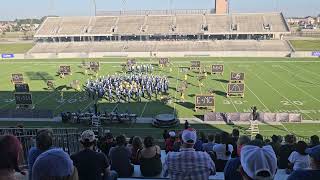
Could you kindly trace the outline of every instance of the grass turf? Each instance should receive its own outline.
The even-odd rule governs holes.
[[[34,44],[30,43],[14,43],[12,44],[0,44],[0,54],[10,53],[11,54],[25,53],[32,48]]]
[[[320,51],[320,40],[290,40],[291,45],[292,44],[296,51]]]
[[[168,68],[161,70],[157,68],[154,74],[165,75],[170,78],[170,95],[173,99],[172,104],[164,104],[155,98],[151,101],[145,100],[139,104],[135,102],[119,104],[115,103],[111,103],[105,100],[99,101],[99,107],[101,111],[111,111],[117,106],[120,111],[129,111],[137,114],[142,117],[149,117],[161,113],[173,113],[175,109],[179,117],[191,117],[204,114],[204,110],[196,113],[193,110],[195,94],[207,93],[208,90],[212,88],[219,92],[216,97],[216,112],[249,112],[251,106],[256,105],[260,111],[277,112],[297,112],[302,114],[304,119],[315,120],[320,120],[320,97],[318,96],[320,84],[320,76],[317,72],[320,67],[320,61],[312,59],[266,58],[197,58],[207,65],[219,63],[225,65],[225,72],[223,76],[217,75],[208,75],[208,77],[204,82],[205,87],[199,88],[196,76],[198,73],[190,72],[188,78],[190,85],[186,92],[186,103],[176,103],[180,95],[175,90],[184,78],[184,74],[178,72],[178,66],[189,66],[189,61],[196,58],[175,58],[170,60],[173,62],[173,70],[171,73]],[[29,83],[33,96],[33,100],[36,109],[52,109],[57,115],[62,111],[73,111],[80,110],[85,111],[94,103],[82,92],[77,92],[73,90],[63,90],[66,101],[62,103],[57,102],[60,98],[61,93],[57,91],[53,92],[45,89],[47,80],[54,80],[57,87],[67,85],[73,80],[79,80],[83,83],[91,76],[83,74],[83,70],[79,66],[83,60],[79,59],[65,59],[53,60],[47,59],[45,60],[3,60],[0,68],[1,82],[0,91],[0,109],[11,109],[15,108],[15,103],[13,97],[13,92],[14,88],[10,81],[11,73],[23,73],[26,82]],[[320,124],[285,124],[282,126],[264,125],[260,126],[260,133],[267,137],[273,134],[286,134],[291,133],[304,137],[319,133]],[[245,80],[246,90],[244,98],[225,98],[225,92],[231,71],[245,72],[246,76]],[[153,128],[147,124],[138,124],[133,126],[125,125],[107,125],[115,134],[125,133],[129,136],[138,134],[142,136],[149,135],[153,135],[160,138],[162,130]],[[99,75],[118,73],[121,71],[120,63],[124,63],[126,59],[112,58],[98,60],[102,63]],[[249,126],[211,125],[198,124],[193,126],[202,131],[209,133],[223,130],[230,132],[232,128],[236,127],[242,130],[244,134]],[[31,127],[38,126],[42,127],[46,126],[55,127],[75,127],[84,128],[87,126],[56,123],[43,123],[25,122],[24,125]],[[73,75],[61,79],[56,75],[57,67],[62,64],[66,64],[71,65]],[[0,122],[0,126],[14,126],[19,122]],[[137,59],[139,62],[150,63],[149,59]],[[152,60],[151,63],[156,64],[156,60]]]

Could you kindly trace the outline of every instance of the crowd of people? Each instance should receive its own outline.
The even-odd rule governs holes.
[[[53,146],[53,132],[47,129],[38,131],[35,140],[35,146],[28,150],[28,175],[30,180],[110,180],[132,176],[134,172],[134,165],[139,165],[141,174],[146,177],[153,177],[161,174],[174,180],[186,179],[193,180],[201,180],[208,179],[210,175],[214,175],[218,172],[224,172],[224,180],[260,180],[270,180],[274,179],[278,169],[286,169],[286,173],[289,175],[288,180],[313,180],[320,179],[320,144],[318,136],[312,136],[309,144],[303,141],[297,141],[294,135],[286,135],[283,141],[281,136],[272,136],[271,141],[258,134],[254,140],[244,135],[240,136],[239,130],[234,129],[231,134],[224,132],[206,135],[187,126],[181,132],[167,131],[163,133],[166,155],[161,158],[161,149],[150,135],[143,139],[138,136],[131,137],[128,143],[125,135],[114,136],[109,132],[99,137],[91,130],[83,131],[79,139],[83,149],[75,154],[69,155],[61,149]],[[14,135],[2,135],[0,139],[0,180],[16,180],[16,173],[27,174],[19,168],[23,151],[21,143]]]
[[[125,102],[130,102],[133,100],[141,102],[142,98],[146,98],[151,99],[154,94],[157,99],[158,95],[167,94],[169,87],[169,81],[167,77],[163,76],[159,76],[144,74],[116,74],[114,75],[109,75],[98,78],[95,80],[91,80],[93,79],[88,80],[85,86],[88,93],[89,98],[101,98],[105,97],[111,102],[113,101],[120,102],[123,100]]]

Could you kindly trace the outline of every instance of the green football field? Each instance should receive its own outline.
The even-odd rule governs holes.
[[[157,66],[154,74],[162,75],[169,77],[170,83],[170,90],[169,95],[172,99],[167,104],[163,103],[159,97],[151,100],[143,99],[143,102],[120,103],[110,102],[104,99],[99,101],[99,109],[102,111],[111,111],[117,107],[122,112],[128,111],[138,114],[139,117],[152,117],[157,114],[164,113],[177,113],[178,117],[190,118],[195,116],[204,114],[204,111],[194,112],[194,100],[196,94],[208,94],[210,89],[216,90],[216,112],[250,112],[250,106],[257,106],[259,112],[286,112],[301,113],[306,120],[320,120],[320,76],[319,72],[320,66],[320,61],[316,59],[263,58],[176,58],[171,60],[172,64],[172,72],[170,72],[170,68],[160,69]],[[23,73],[25,82],[29,83],[33,98],[33,102],[36,109],[49,109],[54,111],[57,115],[63,111],[75,111],[79,110],[84,111],[88,110],[95,103],[82,91],[77,91],[67,88],[73,80],[79,80],[83,83],[92,76],[90,75],[84,75],[83,70],[80,65],[83,60],[77,59],[59,59],[51,60],[7,60],[1,62],[0,71],[1,78],[0,95],[0,109],[11,109],[15,108],[15,102],[13,96],[14,85],[10,82],[12,73]],[[208,74],[207,79],[203,80],[204,87],[199,87],[199,83],[196,72],[188,72],[188,78],[189,86],[186,91],[185,95],[186,101],[183,103],[178,102],[180,99],[180,93],[175,92],[184,79],[185,74],[178,71],[178,66],[189,66],[191,60],[201,60],[203,65],[221,64],[225,64],[225,71],[223,75],[212,75]],[[227,98],[225,94],[231,71],[240,72],[245,72],[245,83],[246,85],[244,98]],[[121,68],[120,64],[125,62],[127,59],[110,58],[105,59],[98,59],[101,63],[101,70],[98,75],[104,75],[117,73],[121,73]],[[73,74],[62,79],[56,75],[59,65],[71,65]],[[47,80],[54,80],[58,90],[54,91],[48,90],[46,84]],[[152,63],[157,65],[156,59],[152,60],[148,59],[136,59],[140,63]],[[64,101],[60,101],[62,94]]]
[[[320,40],[290,40],[290,42],[296,51],[320,51]]]
[[[157,59],[136,58],[139,63],[153,63],[156,67],[155,74],[169,77],[171,102],[165,104],[155,97],[150,101],[145,99],[140,103],[135,102],[119,104],[105,100],[99,100],[99,107],[100,111],[111,111],[117,107],[121,111],[129,111],[141,117],[150,117],[162,113],[172,113],[176,112],[178,116],[191,118],[205,113],[205,111],[193,112],[195,94],[207,94],[210,89],[216,90],[216,112],[250,112],[250,106],[256,105],[259,111],[274,112],[290,112],[301,113],[306,120],[320,120],[320,76],[319,72],[320,66],[320,61],[316,59],[265,58],[171,58],[172,66],[172,73],[169,67],[161,70],[157,66]],[[52,109],[56,115],[63,111],[86,111],[95,103],[83,92],[65,88],[74,80],[79,80],[83,83],[92,76],[83,74],[83,70],[80,66],[82,59],[47,59],[45,60],[1,60],[0,73],[0,109],[12,109],[16,107],[13,95],[14,87],[10,81],[12,73],[23,73],[25,82],[29,83],[32,92],[35,109]],[[223,75],[210,75],[203,81],[204,87],[200,88],[196,72],[188,72],[188,78],[189,86],[185,93],[186,103],[179,103],[180,95],[176,90],[184,79],[185,74],[178,71],[178,66],[189,66],[191,60],[201,60],[202,65],[225,64],[225,71]],[[290,133],[303,137],[319,134],[320,124],[316,123],[310,124],[296,124],[284,123],[280,125],[272,125],[268,124],[259,126],[260,133],[267,137],[276,134],[284,135]],[[151,135],[160,138],[162,130],[154,128],[150,124],[122,125],[107,125],[106,127],[116,134],[138,135],[142,136]],[[225,94],[231,71],[246,73],[245,80],[246,87],[244,98],[227,98]],[[101,62],[101,70],[98,75],[121,73],[121,68],[120,64],[126,62],[125,58],[94,59]],[[192,125],[199,130],[208,133],[213,133],[221,130],[230,132],[234,128],[239,128],[242,133],[248,134],[248,125],[209,125],[200,123]],[[86,128],[86,125],[79,125],[55,123],[46,123],[24,122],[25,127],[67,127]],[[59,65],[70,65],[72,70],[73,74],[62,79],[56,75]],[[54,80],[58,90],[54,91],[48,90],[46,84],[47,80]],[[0,127],[15,126],[18,122],[0,122]],[[60,102],[62,93],[64,101]],[[182,128],[176,127],[177,130]]]

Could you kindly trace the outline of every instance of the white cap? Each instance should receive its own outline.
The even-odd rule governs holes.
[[[170,137],[175,137],[176,135],[177,134],[173,131],[170,131],[169,134]]]
[[[96,140],[96,137],[93,131],[89,130],[84,131],[81,135],[81,139],[79,140],[83,142],[89,141],[87,142],[92,142]]]
[[[195,144],[197,140],[197,137],[196,130],[195,130],[191,128],[187,128],[189,129],[185,129],[182,133],[182,139],[184,143],[189,144]],[[193,142],[190,142],[191,141]]]
[[[257,146],[249,145],[245,145],[241,150],[241,164],[243,169],[247,175],[251,178],[255,180],[273,180],[275,176],[277,169],[277,159],[274,151],[272,147],[269,145],[261,148]],[[267,171],[270,175],[270,177],[265,177],[259,176],[256,174],[263,171]]]

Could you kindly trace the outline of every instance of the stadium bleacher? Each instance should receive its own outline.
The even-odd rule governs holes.
[[[140,42],[134,41],[125,41],[91,42],[73,42],[51,43],[37,43],[28,53],[57,53],[94,52],[178,52],[201,51],[290,51],[290,48],[286,42],[281,40],[276,40],[270,41],[266,40],[262,41],[250,40],[227,40],[223,41],[144,41]]]
[[[281,13],[258,13],[256,14],[234,14],[226,15],[204,14],[193,14],[161,15],[131,15],[84,17],[48,17],[36,33],[34,37],[36,38],[47,37],[53,37],[61,35],[75,35],[73,36],[83,35],[102,34],[107,35],[111,34],[124,35],[131,34],[140,35],[147,34],[151,35],[156,34],[185,34],[192,35],[202,32],[202,25],[208,25],[208,30],[203,33],[210,34],[223,33],[227,34],[233,32],[231,26],[236,24],[239,25],[239,33],[250,33],[257,32],[261,33],[272,32],[279,32],[288,33],[289,30]],[[271,27],[270,31],[262,27],[268,23]],[[174,31],[170,30],[170,26],[176,27]],[[114,32],[110,31],[114,26]],[[141,28],[144,26],[148,28]]]

